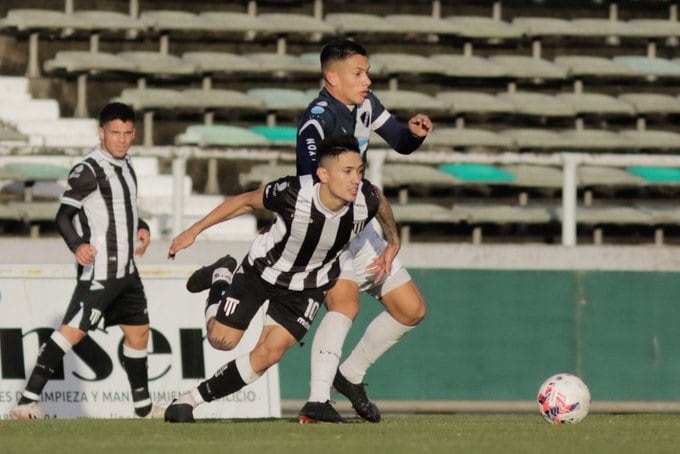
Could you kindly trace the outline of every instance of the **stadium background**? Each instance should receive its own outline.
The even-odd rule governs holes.
[[[385,103],[400,119],[420,110],[432,115],[441,135],[417,155],[401,161],[387,152],[382,184],[399,209],[401,229],[410,239],[404,258],[428,300],[429,317],[369,372],[370,394],[383,402],[408,402],[411,408],[461,408],[462,402],[497,403],[495,408],[522,409],[544,377],[561,370],[577,371],[589,384],[597,402],[609,401],[611,409],[670,409],[679,399],[677,386],[679,336],[674,327],[677,311],[678,171],[664,162],[678,150],[677,103],[677,3],[669,1],[417,1],[396,5],[390,2],[333,1],[185,2],[108,0],[84,3],[77,1],[24,1],[21,8],[40,8],[55,12],[90,10],[147,13],[168,10],[194,14],[209,11],[251,13],[278,31],[255,33],[200,29],[184,16],[165,26],[136,22],[137,31],[63,22],[64,16],[25,27],[12,13],[14,5],[0,1],[0,71],[6,83],[0,150],[3,212],[3,263],[62,263],[69,258],[59,247],[50,219],[64,168],[93,143],[92,117],[103,104],[119,97],[134,104],[142,117],[135,157],[155,156],[147,180],[153,188],[142,202],[155,223],[156,251],[142,263],[147,267],[164,261],[163,246],[175,227],[171,226],[174,156],[186,156],[184,224],[221,198],[260,183],[267,175],[289,169],[294,157],[289,139],[227,143],[225,136],[190,133],[194,125],[292,128],[302,105],[221,106],[162,103],[174,94],[148,99],[140,90],[235,90],[256,97],[247,90],[278,88],[304,91],[307,102],[320,83],[317,67],[203,72],[193,69],[179,72],[180,61],[150,69],[99,67],[58,58],[60,52],[73,50],[114,54],[136,50],[177,57],[195,51],[230,53],[244,58],[254,54],[298,56],[317,54],[324,39],[337,34],[352,35],[375,55],[392,54],[393,59],[374,59],[373,88],[385,92]],[[560,247],[562,180],[560,160],[545,164],[562,152],[620,155],[622,165],[591,166],[578,179],[579,210],[590,215],[578,219],[577,247]],[[433,35],[433,28],[407,32],[405,23],[353,32],[340,28],[328,15],[344,13],[458,17],[457,29]],[[280,367],[282,397],[294,406],[305,398],[308,379],[308,345],[292,351]],[[268,217],[259,213],[243,225],[217,233],[191,257],[197,265],[217,250],[231,251],[230,238],[251,235]],[[397,53],[414,56],[465,55],[483,60],[467,60],[456,67],[421,70],[424,60],[391,68]],[[533,33],[517,19],[526,17],[558,19],[552,32]],[[346,345],[351,345],[379,306],[368,299]],[[444,93],[453,91],[492,95],[475,106],[468,98],[443,106]],[[559,56],[598,57],[599,67],[557,66]],[[651,174],[625,164],[627,158],[643,155],[659,160]],[[497,55],[532,57],[499,71]],[[607,95],[592,104],[560,95],[580,93]],[[414,90],[429,98],[399,100],[398,91]],[[298,14],[321,21],[312,33]],[[515,93],[540,95],[540,99],[520,99]],[[37,39],[37,52],[32,63],[30,44]],[[41,117],[56,106],[57,118]],[[657,95],[648,101],[631,95]],[[539,135],[526,140],[523,131]]]

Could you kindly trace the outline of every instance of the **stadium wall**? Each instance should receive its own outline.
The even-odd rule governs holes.
[[[680,334],[676,328],[680,310],[677,300],[680,293],[680,255],[677,248],[645,246],[493,246],[412,244],[404,246],[402,258],[421,288],[428,305],[428,314],[424,321],[372,367],[365,379],[370,385],[369,394],[384,405],[394,402],[406,402],[406,409],[430,402],[477,402],[480,409],[488,402],[531,402],[540,383],[551,374],[567,370],[583,377],[591,388],[594,402],[662,402],[679,405],[680,389],[674,385],[680,372]],[[248,246],[244,243],[198,242],[171,265],[166,260],[167,241],[157,241],[139,264],[144,272],[151,273],[160,266],[188,270],[226,252],[242,257]],[[308,393],[310,332],[302,346],[293,348],[279,367],[281,397],[285,403],[303,401]],[[57,239],[21,240],[0,240],[4,263],[67,263],[69,255]],[[381,306],[370,298],[362,297],[362,310],[346,344],[345,356]],[[167,302],[179,310],[201,310],[184,304]],[[63,307],[69,295],[62,295]]]

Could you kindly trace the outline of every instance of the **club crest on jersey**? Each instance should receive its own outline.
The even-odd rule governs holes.
[[[76,179],[80,177],[81,174],[84,169],[84,165],[83,164],[79,164],[72,170],[68,177],[68,179],[72,179],[72,178]]]
[[[325,110],[322,106],[318,105],[316,105],[310,109],[310,111],[312,114],[319,115],[325,112]]]
[[[362,220],[360,221],[354,221],[353,226],[353,232],[358,235],[364,228],[366,220]]]

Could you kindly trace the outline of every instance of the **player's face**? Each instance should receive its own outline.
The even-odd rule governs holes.
[[[350,105],[358,105],[362,104],[367,95],[371,82],[368,74],[370,67],[368,57],[356,54],[344,60],[335,62],[331,66],[329,73],[327,77],[331,86],[331,92],[334,97],[345,104]]]
[[[355,201],[358,194],[359,186],[364,175],[364,163],[359,153],[348,151],[340,154],[336,157],[327,158],[318,169],[318,175],[322,185],[320,192],[321,200],[327,208],[336,211],[340,209],[347,203]]]
[[[127,122],[117,119],[109,122],[99,129],[99,136],[102,148],[107,151],[113,156],[120,159],[125,157],[134,139],[135,133],[135,128],[133,122]]]

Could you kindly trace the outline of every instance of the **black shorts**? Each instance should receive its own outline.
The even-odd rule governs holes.
[[[143,285],[138,273],[119,279],[112,279],[101,281],[78,281],[70,302],[63,319],[63,324],[78,328],[84,331],[94,330],[103,318],[103,326],[121,325],[142,325],[149,324],[148,309]]]
[[[261,279],[258,273],[251,267],[245,263],[237,271],[230,286],[224,295],[211,295],[210,298],[220,299],[216,316],[216,320],[225,325],[241,330],[245,330],[257,312],[265,302],[269,302],[267,313],[274,321],[282,326],[294,336],[298,341],[302,339],[309,329],[325,297],[325,289],[315,289],[300,291],[294,291],[274,286]]]

